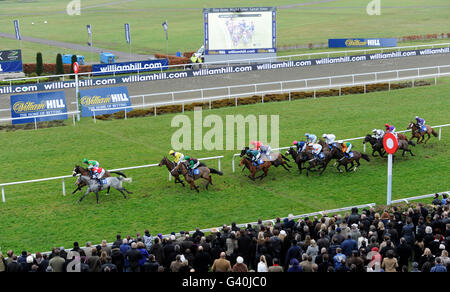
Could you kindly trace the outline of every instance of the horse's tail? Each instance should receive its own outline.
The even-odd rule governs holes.
[[[130,177],[131,178],[127,178],[119,177],[119,180],[123,182],[132,183],[132,178]]]
[[[126,175],[119,171],[110,171],[110,173],[118,174],[119,175],[125,178],[128,177]]]
[[[212,168],[209,168],[210,172],[210,173],[217,174],[221,176],[224,174],[222,172]]]
[[[432,127],[432,132],[431,132],[434,137],[437,137],[438,135],[434,130]]]
[[[365,160],[369,162],[370,162],[370,159],[368,155],[366,154],[361,153],[361,157]]]
[[[410,141],[409,139],[408,144],[413,146],[414,148],[416,145],[411,139]]]
[[[285,156],[281,153],[280,152],[281,157],[285,160],[289,162],[290,162],[290,159]]]

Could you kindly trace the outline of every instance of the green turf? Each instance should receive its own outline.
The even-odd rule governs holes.
[[[234,221],[241,223],[277,217],[374,202],[384,205],[386,193],[386,160],[377,158],[368,163],[363,161],[359,172],[341,174],[331,167],[321,177],[313,176],[308,178],[293,171],[289,174],[282,169],[271,169],[268,177],[261,182],[251,182],[244,174],[231,172],[231,157],[236,151],[184,151],[196,157],[226,155],[222,162],[224,177],[214,176],[214,184],[209,191],[205,191],[204,183],[200,183],[201,190],[199,194],[168,181],[167,169],[155,168],[125,171],[134,181],[128,188],[135,193],[126,202],[116,190],[109,196],[102,195],[98,206],[92,194],[80,204],[76,203],[79,195],[62,196],[61,181],[46,182],[6,187],[6,203],[0,203],[0,246],[2,250],[10,249],[40,251],[48,250],[53,246],[70,246],[73,241],[86,242],[99,242],[103,239],[112,240],[116,233],[134,234],[148,228],[154,233],[207,228]],[[84,119],[74,128],[70,119],[65,127],[0,133],[0,146],[5,157],[0,170],[1,182],[7,182],[65,175],[70,174],[75,163],[80,163],[83,158],[98,159],[106,169],[156,163],[169,152],[171,136],[176,129],[169,126],[174,115],[111,121],[98,121],[96,125],[89,119]],[[223,117],[228,114],[280,114],[280,146],[290,145],[293,140],[301,139],[305,132],[318,134],[334,132],[338,138],[349,138],[364,135],[376,126],[382,128],[385,122],[393,123],[400,131],[417,114],[423,116],[431,126],[448,123],[450,82],[446,79],[437,86],[346,96],[262,104],[219,109],[209,112]],[[450,130],[444,127],[442,140],[433,137],[428,145],[419,145],[413,149],[415,157],[399,158],[394,166],[393,199],[396,199],[448,190],[450,186],[448,178],[450,157]],[[66,185],[69,193],[75,179],[68,179]],[[355,150],[362,150],[362,142],[354,142]],[[217,167],[216,162],[209,162],[210,167]],[[192,117],[192,112],[185,113]]]
[[[93,46],[126,52],[130,50],[124,36],[124,22],[131,25],[132,53],[143,54],[166,53],[166,42],[161,23],[167,20],[169,25],[169,53],[197,50],[203,43],[203,27],[202,8],[250,6],[279,6],[277,14],[277,33],[279,46],[314,43],[327,43],[328,38],[367,37],[399,37],[407,35],[421,35],[437,33],[450,33],[445,29],[450,27],[450,20],[448,16],[449,5],[447,0],[382,0],[381,16],[367,16],[365,7],[370,1],[350,0],[335,1],[303,6],[295,6],[295,4],[312,3],[308,0],[256,1],[233,0],[225,2],[216,0],[200,1],[185,0],[171,1],[148,0],[122,1],[96,0],[82,1],[81,16],[69,16],[64,12],[69,1],[51,0],[43,0],[27,2],[9,0],[0,2],[0,31],[14,34],[13,20],[20,19],[22,35],[85,45],[87,41],[86,24],[91,24],[94,32]],[[17,44],[10,44],[0,37],[0,47],[5,49],[18,48]],[[23,42],[24,50],[33,50],[33,45]],[[26,62],[29,54],[34,61],[35,51],[25,52]],[[86,51],[85,56],[91,59],[90,53]],[[99,6],[107,3],[116,3],[108,6]],[[295,7],[286,8],[287,4]]]

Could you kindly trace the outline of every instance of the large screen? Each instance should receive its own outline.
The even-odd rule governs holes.
[[[272,7],[248,7],[246,8],[220,8],[204,9],[205,39],[205,54],[210,55],[266,53],[276,53],[276,8]]]

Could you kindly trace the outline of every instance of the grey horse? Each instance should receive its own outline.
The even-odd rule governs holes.
[[[99,184],[96,179],[93,179],[88,176],[80,176],[76,182],[84,182],[88,187],[86,193],[80,198],[79,203],[90,193],[93,192],[96,194],[97,204],[99,203],[99,197],[98,192],[102,190],[109,189],[107,188],[112,187],[121,192],[125,199],[128,199],[123,191],[125,191],[129,194],[133,194],[123,187],[123,182],[127,182],[131,183],[133,178],[115,177],[108,177],[104,179],[105,181],[100,189]]]

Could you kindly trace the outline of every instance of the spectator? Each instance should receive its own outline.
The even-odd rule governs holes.
[[[149,254],[144,243],[142,242],[138,242],[137,244],[137,248],[141,254],[142,256],[139,262],[140,267],[142,267],[146,261],[149,256]]]
[[[49,265],[52,269],[53,272],[64,272],[64,267],[65,261],[60,255],[60,251],[59,249],[55,249],[53,258],[49,261]]]
[[[342,253],[342,249],[341,248],[337,248],[336,250],[336,254],[333,258],[334,265],[334,269],[337,270],[342,266],[342,263],[346,261],[346,257],[345,254]]]
[[[112,258],[109,256],[106,257],[106,261],[100,268],[100,272],[118,272],[117,266],[113,264],[112,263]],[[106,254],[106,252],[104,250],[102,253]]]
[[[351,235],[349,234],[346,240],[343,241],[341,245],[341,249],[343,253],[344,253],[346,257],[350,257],[352,255],[352,251],[354,251],[358,250],[358,246],[356,240],[352,239]]]
[[[221,252],[220,257],[220,258],[215,260],[212,267],[212,271],[215,272],[229,272],[232,270],[230,262],[227,259],[226,261],[226,256],[225,252]]]
[[[145,230],[143,238],[143,242],[147,251],[150,251],[153,244],[153,236],[151,235],[149,229]]]
[[[92,248],[91,251],[91,256],[87,258],[87,263],[89,266],[90,272],[99,272],[102,264],[101,263],[100,258],[97,254],[97,250],[96,248]]]
[[[393,250],[389,250],[386,254],[387,254],[387,257],[384,258],[381,266],[385,271],[386,272],[397,272],[397,269],[399,266],[396,258],[394,258],[394,254]]]
[[[0,250],[0,272],[6,272],[6,268],[7,266],[6,261],[4,257],[2,252]]]
[[[419,262],[419,266],[418,268],[423,271],[424,271],[423,266],[427,263],[429,263],[431,267],[431,263],[434,263],[435,258],[433,254],[432,256],[431,250],[429,248],[425,248],[423,255],[420,258]],[[428,268],[428,267],[429,266],[425,267]]]
[[[268,272],[268,267],[265,256],[263,255],[261,255],[260,258],[260,260],[257,266],[257,272]]]
[[[172,261],[170,267],[170,271],[173,272],[178,272],[181,267],[183,266],[184,257],[184,255],[182,259],[182,255],[177,255],[175,261]]]
[[[108,245],[106,240],[102,240],[101,247],[101,251],[107,252],[106,253],[107,256],[111,256],[111,247],[109,246]]]
[[[155,256],[152,254],[150,254],[146,262],[143,267],[143,272],[157,272],[160,265],[159,264],[156,260]]]
[[[193,266],[196,271],[200,273],[204,273],[208,272],[211,261],[210,255],[206,252],[204,251],[203,246],[199,246],[195,257],[193,262]]]
[[[128,243],[128,239],[123,239],[122,244],[120,246],[120,250],[124,259],[124,263],[123,268],[124,266],[124,271],[128,271],[129,267],[129,263],[127,259],[126,254],[131,248],[129,244]]]
[[[300,265],[299,266],[299,262],[296,258],[292,258],[290,262],[290,266],[288,270],[286,271],[289,272],[303,272],[303,271]]]
[[[246,264],[244,262],[243,258],[239,256],[236,260],[236,264],[233,266],[232,271],[233,272],[248,272],[248,268]]]
[[[436,193],[432,202],[433,205],[442,205],[442,201],[439,197],[439,195],[440,194]]]
[[[282,272],[284,271],[283,267],[279,265],[279,260],[276,258],[274,258],[273,261],[273,265],[268,268],[268,272]]]
[[[430,272],[447,272],[447,271],[446,267],[442,265],[441,260],[439,257],[435,259],[435,265],[431,268]]]
[[[306,251],[306,253],[307,255],[312,257],[312,262],[315,263],[315,259],[319,252],[319,247],[317,245],[315,240],[313,239],[312,239],[309,246],[308,247]]]
[[[407,244],[405,238],[402,237],[400,240],[400,244],[397,246],[396,250],[396,254],[397,254],[399,258],[399,262],[398,263],[400,267],[404,266],[408,266],[409,261],[412,256],[412,251],[411,247]]]
[[[15,255],[13,255],[8,265],[7,266],[7,271],[10,272],[22,272],[22,267],[18,262],[18,257]]]
[[[111,259],[112,259],[111,263],[115,265],[117,268],[118,272],[123,272],[124,270],[124,257],[118,245],[117,246],[115,242],[113,246],[112,245],[111,255]]]
[[[129,249],[126,253],[126,260],[128,261],[129,265],[129,272],[140,272],[140,263],[143,256],[142,257],[141,251],[138,250],[138,247],[136,243],[134,241],[131,245],[131,249]]]
[[[442,195],[442,199],[441,203],[442,205],[446,205],[447,203],[448,194],[444,193]]]

